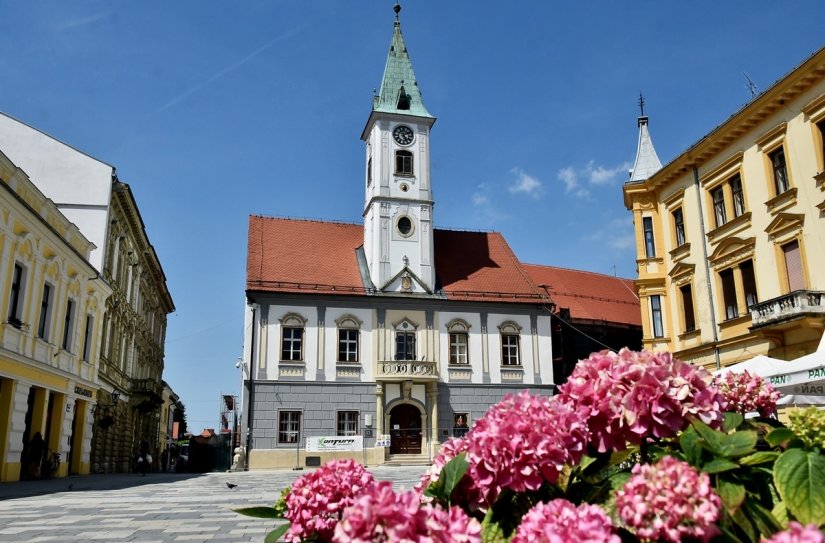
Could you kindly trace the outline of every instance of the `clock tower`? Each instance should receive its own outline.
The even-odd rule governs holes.
[[[433,199],[430,178],[429,135],[435,120],[426,110],[401,31],[399,18],[400,4],[394,7],[396,14],[393,35],[379,93],[373,97],[372,110],[361,137],[366,148],[364,227],[364,255],[372,284],[379,292],[405,294],[432,294],[435,290],[435,273],[433,253]]]

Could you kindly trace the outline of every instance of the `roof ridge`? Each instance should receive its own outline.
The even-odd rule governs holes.
[[[523,263],[524,266],[529,266],[545,268],[549,268],[561,270],[571,271],[579,273],[584,273],[625,281],[634,281],[634,279],[607,274],[601,272],[597,272],[588,270],[584,270],[573,268],[543,264]]]
[[[363,224],[359,222],[355,222],[333,219],[325,219],[302,217],[276,216],[270,216],[252,213],[248,216],[268,220],[280,220],[296,222],[303,222],[327,224],[347,225],[354,226],[363,226]]]

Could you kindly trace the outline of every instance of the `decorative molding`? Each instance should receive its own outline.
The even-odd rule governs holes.
[[[671,281],[677,286],[681,286],[689,282],[692,278],[695,272],[695,264],[678,263],[672,268],[668,274],[671,278]]]
[[[498,327],[500,334],[520,334],[522,327],[513,321],[508,320],[501,323]]]
[[[420,326],[408,318],[404,316],[404,318],[398,321],[391,323],[393,328],[394,329],[400,331],[409,331],[412,327],[412,331],[416,331]]]
[[[363,323],[362,321],[355,316],[350,314],[344,314],[334,321],[338,328],[351,329],[360,329]]]
[[[508,368],[501,367],[501,376],[502,382],[522,382],[524,372],[523,368],[519,367],[506,367]]]
[[[452,365],[448,367],[449,381],[471,381],[473,372],[471,367],[467,367],[467,365]]]
[[[776,214],[787,208],[794,206],[797,202],[797,195],[798,189],[795,186],[782,193],[769,199],[765,204],[769,213]]]
[[[715,228],[706,234],[709,242],[712,244],[720,242],[720,238],[725,238],[725,237],[750,226],[751,222],[752,212],[749,211],[739,216],[732,219],[723,225]]]
[[[792,232],[801,230],[804,224],[805,215],[801,214],[779,213],[764,230],[768,235],[770,240],[773,241],[780,237]]]
[[[468,333],[471,327],[471,325],[464,320],[459,318],[455,318],[446,323],[446,331],[453,333]]]
[[[289,312],[279,319],[281,326],[296,327],[305,327],[307,322],[306,318],[294,312]]]
[[[669,251],[669,255],[673,261],[677,261],[682,260],[690,256],[690,242],[686,242],[681,245]]]
[[[743,239],[733,237],[722,241],[714,251],[707,259],[713,268],[718,269],[726,268],[739,261],[746,259],[754,254],[755,242],[755,237]]]
[[[787,129],[787,122],[782,122],[782,123],[774,127],[756,139],[755,141],[758,151],[765,152],[779,145],[786,135]]]
[[[710,171],[701,176],[700,182],[703,188],[710,190],[740,171],[742,166],[744,151],[739,151],[716,167]]]

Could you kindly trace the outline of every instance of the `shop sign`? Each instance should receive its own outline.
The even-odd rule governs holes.
[[[83,388],[79,386],[75,386],[74,390],[75,394],[89,398],[93,398],[93,391],[88,389]]]
[[[306,450],[309,452],[323,452],[346,451],[358,451],[363,449],[363,436],[341,436],[319,437],[306,437]]]

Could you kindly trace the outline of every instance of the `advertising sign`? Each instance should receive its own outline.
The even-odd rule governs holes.
[[[382,434],[377,437],[375,445],[377,447],[390,447],[391,437],[389,434]]]
[[[363,437],[359,435],[355,436],[306,437],[306,448],[307,452],[322,452],[345,451],[360,451],[363,447]]]

